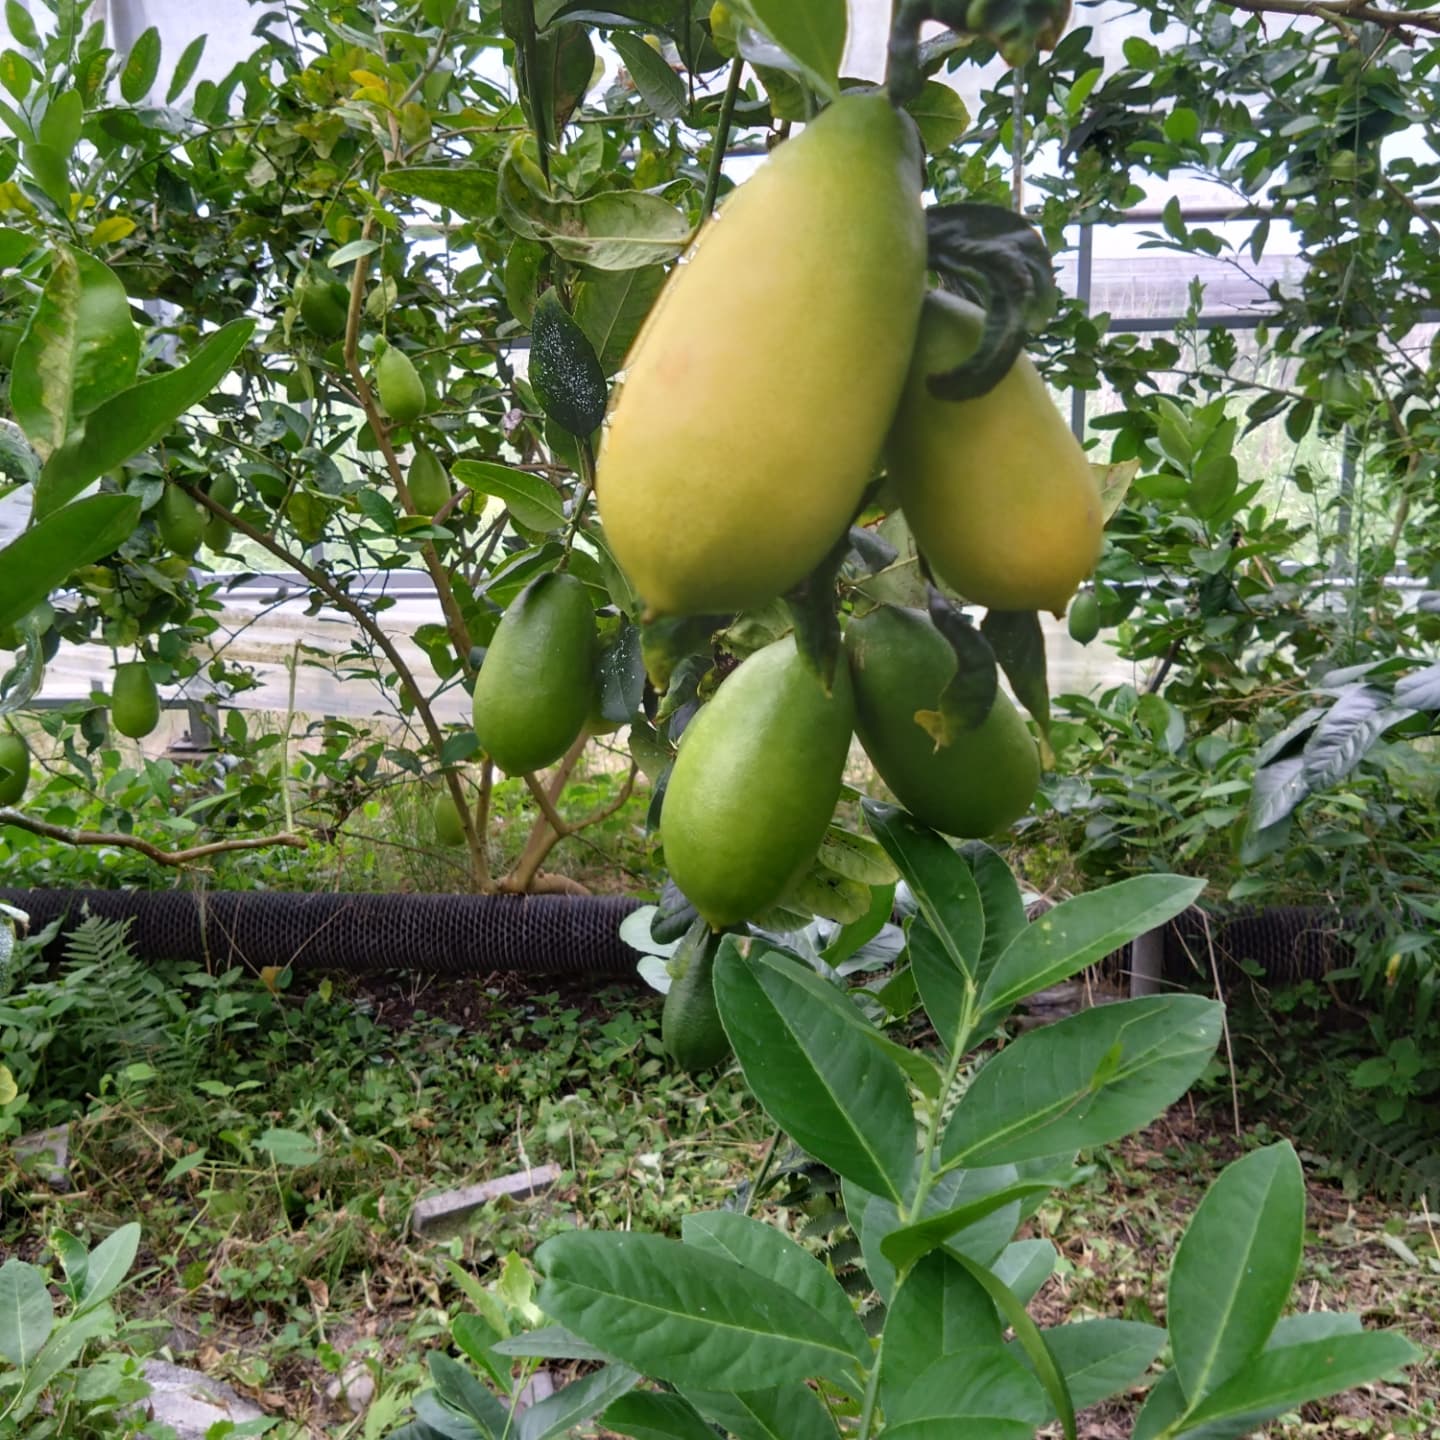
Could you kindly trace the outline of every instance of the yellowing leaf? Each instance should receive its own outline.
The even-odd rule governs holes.
[[[128,216],[108,216],[98,223],[92,233],[92,242],[96,245],[109,244],[127,237],[136,229],[136,222]]]

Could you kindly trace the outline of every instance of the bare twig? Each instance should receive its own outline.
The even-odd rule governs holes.
[[[1220,0],[1228,7],[1256,14],[1277,14],[1318,18],[1335,25],[1348,35],[1350,23],[1367,23],[1374,24],[1403,36],[1407,31],[1422,31],[1440,35],[1440,15],[1380,8],[1357,0]]]
[[[77,846],[108,846],[133,849],[159,864],[178,866],[216,854],[281,846],[302,849],[308,848],[309,842],[301,836],[286,832],[273,835],[211,842],[177,851],[168,851],[137,837],[124,834],[76,830],[41,820],[15,809],[0,807],[0,824],[12,825],[44,837]]]

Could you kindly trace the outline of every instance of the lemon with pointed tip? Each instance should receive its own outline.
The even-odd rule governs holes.
[[[928,376],[955,368],[975,352],[983,329],[984,311],[955,295],[934,293],[926,297],[912,365],[887,444],[888,475],[920,550],[941,578],[972,603],[1002,610],[1048,610],[1059,615],[1100,554],[1103,522],[1100,493],[1086,455],[1061,415],[1034,365],[1022,354],[993,390],[971,400],[951,401],[938,398],[928,389]]]
[[[22,799],[28,785],[31,759],[29,749],[22,737],[13,733],[0,733],[0,805],[13,806]]]
[[[402,425],[412,423],[426,412],[427,398],[423,382],[409,356],[391,344],[375,363],[375,379],[381,405],[392,421]]]
[[[157,726],[160,714],[160,705],[157,689],[145,661],[123,662],[116,666],[113,678],[110,711],[112,724],[119,733],[133,739],[140,739],[149,735]]]
[[[432,818],[438,842],[445,847],[457,847],[465,844],[466,839],[463,822],[454,799],[447,787],[437,795],[432,808]]]
[[[725,203],[669,278],[627,358],[625,378],[605,423],[596,477],[599,509],[609,545],[653,615],[720,613],[764,604],[799,583],[818,565],[850,522],[872,475],[908,367],[924,286],[925,232],[920,200],[920,147],[912,122],[875,93],[844,96],[783,145]]]

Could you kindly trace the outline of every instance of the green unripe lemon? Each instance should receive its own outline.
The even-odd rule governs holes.
[[[202,543],[212,552],[221,553],[228,549],[232,536],[232,528],[228,522],[206,511]],[[212,481],[208,493],[216,503],[232,511],[238,498],[238,486],[234,476],[223,472]]]
[[[1011,824],[1028,810],[1041,776],[1036,745],[1019,712],[1003,692],[999,692],[987,717],[977,728],[954,735],[946,746],[937,748],[931,735],[915,720],[915,711],[935,709],[957,666],[953,649],[921,612],[883,606],[848,624],[845,642],[853,680],[859,738],[881,777],[903,806],[925,824],[955,837],[983,838]]]
[[[1088,589],[1077,594],[1071,603],[1067,618],[1067,627],[1070,637],[1082,645],[1089,645],[1098,635],[1101,628],[1100,609],[1098,599],[1093,589]]]
[[[818,674],[797,651],[793,637],[785,637],[750,656],[726,680],[685,729],[664,796],[660,824],[666,864],[675,883],[713,929],[738,924],[773,904],[815,857],[838,798],[855,716],[847,667],[838,665],[831,693],[827,694]]]
[[[995,388],[978,398],[954,402],[930,394],[926,377],[955,368],[974,353],[984,326],[984,311],[954,295],[935,293],[926,298],[910,372],[886,447],[889,477],[920,549],[940,576],[972,603],[1002,610],[1050,610],[1058,616],[1099,555],[1103,523],[1100,495],[1090,465],[1032,363],[1022,354]]]
[[[472,709],[474,731],[481,746],[507,775],[522,774],[555,763],[578,737],[590,711],[594,686],[596,631],[593,607],[584,584],[570,574],[550,573],[537,578],[514,600],[497,627],[475,685]]]
[[[817,566],[849,523],[871,475],[908,368],[924,285],[925,243],[918,139],[910,122],[876,94],[843,97],[777,150],[701,232],[685,263],[675,268],[627,357],[626,374],[603,433],[597,476],[598,502],[609,545],[653,614],[719,613],[760,605],[791,588]]]
[[[692,1074],[719,1066],[731,1052],[731,1044],[721,1022],[713,986],[713,967],[721,936],[701,922],[689,932],[669,963],[673,978],[662,1009],[661,1034],[663,1048],[683,1070]]]
[[[150,734],[158,723],[160,712],[158,692],[145,662],[137,661],[118,664],[114,671],[110,711],[112,724],[119,733],[133,739],[141,739]]]
[[[24,740],[14,733],[0,733],[0,805],[12,806],[19,803],[27,789],[30,771],[30,752]]]
[[[409,357],[393,345],[387,348],[375,363],[375,378],[381,404],[388,416],[397,424],[410,424],[424,414],[427,407],[427,398],[421,377]]]
[[[432,816],[437,838],[440,844],[449,847],[462,846],[466,840],[463,823],[457,806],[447,787],[437,795],[432,808]]]
[[[409,493],[417,515],[433,516],[450,500],[452,493],[449,475],[440,459],[428,447],[417,450],[407,478]]]
[[[167,485],[156,508],[156,526],[162,541],[174,553],[188,558],[194,555],[204,538],[207,513],[181,489],[173,485]]]
[[[343,335],[347,327],[349,294],[345,286],[340,281],[329,281],[316,277],[306,277],[297,284],[294,294],[295,303],[302,320],[308,329],[325,339],[336,339]]]

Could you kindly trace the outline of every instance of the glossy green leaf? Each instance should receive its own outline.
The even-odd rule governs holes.
[[[963,979],[973,980],[985,940],[985,916],[970,868],[941,835],[917,822],[903,809],[866,800],[862,805],[868,825],[897,867],[913,895],[920,913],[947,959]]]
[[[651,48],[638,34],[617,28],[610,33],[609,40],[619,54],[639,93],[654,113],[663,119],[672,120],[679,119],[685,111],[687,98],[684,83],[661,54]]]
[[[1305,1204],[1304,1178],[1298,1158],[1287,1141],[1251,1153],[1228,1166],[1206,1191],[1175,1253],[1169,1284],[1167,1314],[1175,1365],[1187,1399],[1193,1402],[1215,1390],[1262,1350],[1289,1298],[1298,1272],[1303,1244]]]
[[[67,579],[73,571],[112,552],[132,533],[139,521],[142,504],[138,498],[115,495],[99,495],[81,501],[41,521],[0,550],[0,627],[18,621]]]
[[[909,1272],[889,1303],[885,1324],[885,1345],[881,1375],[881,1402],[888,1415],[896,1401],[933,1364],[941,1359],[1001,1345],[1002,1331],[998,1313],[988,1294],[960,1263],[940,1249],[923,1256]]]
[[[886,1412],[887,1420],[897,1426],[921,1421],[1024,1422],[1032,1430],[1050,1417],[1044,1389],[1032,1371],[1028,1370],[1000,1344],[983,1349],[966,1351],[960,1356],[945,1356],[933,1363],[902,1391],[896,1392]]]
[[[578,288],[574,314],[576,320],[589,338],[606,375],[610,376],[620,369],[631,346],[665,283],[666,273],[659,265],[620,271],[594,271],[588,273]]]
[[[1020,933],[996,962],[983,991],[982,1002],[987,1012],[1003,1012],[1028,995],[1073,976],[1141,934],[1168,921],[1192,904],[1203,890],[1205,881],[1172,875],[1149,875],[1130,878],[1065,901],[1047,912]]]
[[[497,1437],[501,1435],[508,1423],[508,1408],[463,1364],[442,1351],[431,1350],[426,1357],[431,1378],[437,1395],[444,1404],[491,1435]]]
[[[577,1426],[591,1419],[615,1400],[633,1389],[641,1377],[627,1366],[611,1364],[573,1381],[545,1399],[531,1405],[522,1412],[511,1432],[516,1440],[551,1440],[568,1434]]]
[[[674,1383],[752,1390],[812,1375],[840,1376],[855,1365],[847,1342],[822,1315],[775,1282],[756,1275],[733,1262],[652,1234],[571,1232],[548,1239],[536,1253],[536,1262],[545,1282],[536,1301],[545,1312],[577,1334],[647,1374]]]
[[[1200,995],[1163,995],[1096,1007],[1021,1036],[985,1063],[972,1080],[946,1126],[940,1153],[947,1165],[995,1165],[1064,1154],[1119,1138],[1149,1123],[1196,1081],[1213,1053],[1221,1033],[1222,1006]]]
[[[981,625],[981,632],[990,645],[1000,666],[1004,671],[1016,698],[1034,718],[1042,733],[1048,735],[1050,726],[1049,696],[1044,638],[1037,613],[1032,611],[1001,611],[992,609],[987,612]]]
[[[1069,1175],[1023,1178],[992,1192],[893,1231],[881,1243],[882,1254],[899,1270],[945,1243],[953,1235],[974,1225],[996,1211],[1035,1194],[1044,1194],[1062,1186],[1078,1172],[1071,1171]]]
[[[53,1305],[43,1273],[35,1267],[16,1258],[10,1258],[0,1268],[0,1353],[14,1366],[23,1369],[31,1365],[49,1337],[54,1323]]]
[[[965,847],[964,856],[972,871],[984,918],[984,941],[976,968],[976,982],[983,988],[998,959],[1029,922],[1021,892],[1007,864],[997,852],[980,842],[973,842]]]
[[[846,0],[746,0],[747,7],[772,40],[813,79],[831,99],[839,96],[839,66],[844,53],[847,29]]]
[[[815,1158],[869,1190],[897,1201],[905,1199],[915,1173],[915,1129],[912,1109],[901,1069],[876,1047],[854,1043],[853,1026],[828,1006],[816,1005],[811,988],[792,962],[764,952],[745,955],[732,935],[722,945],[715,966],[715,991],[722,1022],[756,1098],[793,1139]]]
[[[600,1417],[605,1429],[639,1440],[715,1440],[715,1433],[687,1400],[677,1394],[648,1391],[632,1391],[611,1404]]]
[[[142,32],[134,42],[120,76],[120,88],[123,98],[131,105],[138,104],[150,91],[158,73],[162,48],[158,29],[152,25]]]
[[[896,1269],[885,1254],[884,1241],[903,1226],[895,1203],[846,1182],[843,1192],[846,1211],[861,1244],[867,1273],[879,1294],[888,1301],[897,1284]],[[965,1255],[983,1265],[991,1265],[1002,1254],[1020,1219],[1020,1203],[1014,1199],[961,1229],[952,1231],[942,1244],[947,1253]],[[924,1217],[940,1215],[1017,1183],[1019,1173],[1014,1166],[951,1172],[940,1176],[926,1198]]]
[[[802,1383],[795,1382],[788,1385],[747,1392],[731,1393],[699,1389],[685,1389],[686,1398],[708,1419],[720,1425],[738,1440],[837,1440],[835,1424],[816,1392]]]
[[[1423,1358],[1423,1352],[1402,1334],[1386,1331],[1370,1331],[1274,1348],[1261,1353],[1188,1413],[1186,1431],[1210,1422],[1251,1417],[1267,1417],[1375,1379]]]
[[[412,1402],[418,1422],[423,1428],[417,1440],[435,1440],[436,1435],[443,1440],[495,1440],[503,1433],[502,1429],[483,1427],[474,1420],[454,1409],[442,1399],[437,1388],[430,1388],[415,1394]],[[431,1352],[432,1357],[440,1352]]]
[[[1026,1310],[1023,1302],[996,1273],[962,1254],[956,1258],[990,1295],[1002,1318],[1013,1330],[1016,1344],[1023,1350],[1061,1423],[1066,1440],[1076,1440],[1074,1409],[1065,1381],[1038,1328]]]
[[[60,448],[78,420],[133,383],[139,361],[139,336],[131,317],[124,286],[107,266],[87,254],[61,246],[54,250],[51,270],[37,306],[17,346],[9,396],[14,415],[32,445],[43,458]]]
[[[479,493],[493,496],[503,501],[516,521],[527,529],[542,532],[558,529],[566,523],[562,500],[554,487],[540,477],[492,462],[459,460],[451,467],[452,477]]]
[[[70,439],[46,461],[36,491],[36,514],[43,516],[64,506],[96,478],[158,443],[167,435],[176,419],[208,396],[227,374],[254,331],[254,320],[234,320],[200,344],[187,364],[145,380],[105,402],[89,415],[83,433]]]
[[[1044,1329],[1040,1333],[1065,1380],[1076,1410],[1087,1408],[1129,1387],[1145,1373],[1165,1342],[1166,1332],[1158,1326],[1109,1318],[1084,1320]],[[1024,1358],[1024,1350],[1014,1341],[1009,1343],[1017,1358]]]

